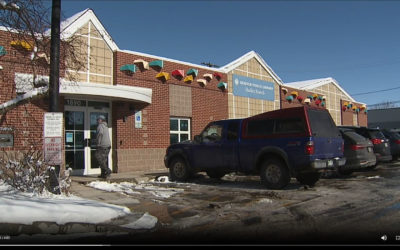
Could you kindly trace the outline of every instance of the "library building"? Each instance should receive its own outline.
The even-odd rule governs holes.
[[[327,109],[337,125],[350,125],[367,126],[367,108],[365,104],[356,101],[343,89],[335,79],[329,77],[321,79],[284,83],[258,53],[251,51],[222,67],[216,68],[119,48],[91,9],[86,9],[61,22],[62,39],[73,37],[83,45],[79,49],[79,59],[86,66],[78,71],[68,67],[68,63],[62,61],[60,67],[59,112],[62,113],[61,166],[65,169],[72,168],[72,175],[100,175],[100,168],[94,156],[97,147],[94,142],[97,126],[97,117],[101,115],[105,117],[108,126],[111,142],[111,148],[108,158],[108,167],[115,173],[165,169],[163,161],[166,149],[170,144],[193,139],[210,121],[225,119],[243,118],[269,111],[304,105],[311,105]],[[25,41],[18,41],[6,27],[0,27],[0,158],[17,159],[30,150],[43,150],[45,142],[44,131],[45,115],[49,109],[48,87],[49,77],[49,67],[34,71],[28,66],[32,64],[32,54],[36,49]],[[48,60],[48,55],[44,54],[37,60]]]

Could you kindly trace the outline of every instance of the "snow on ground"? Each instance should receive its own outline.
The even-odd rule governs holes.
[[[41,195],[30,193],[24,193],[16,190],[0,180],[0,223],[16,223],[30,225],[36,221],[42,221],[55,222],[58,224],[65,224],[70,222],[93,223],[101,223],[119,217],[131,214],[130,208],[79,198],[75,196],[55,195],[50,193]]]
[[[148,183],[142,183],[136,184],[128,182],[114,183],[109,183],[105,181],[95,181],[88,184],[88,186],[101,190],[112,192],[119,192],[127,194],[136,194],[141,193],[133,190],[140,190],[148,192],[154,196],[161,198],[168,198],[176,194],[184,191],[184,189],[174,188],[168,188],[156,186]],[[168,177],[157,178],[153,183],[158,182],[169,183]]]
[[[136,221],[133,222],[122,226],[123,227],[133,229],[150,229],[154,227],[158,221],[159,220],[155,217],[151,215],[146,212],[141,218]]]

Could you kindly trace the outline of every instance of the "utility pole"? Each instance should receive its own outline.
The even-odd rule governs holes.
[[[51,29],[51,40],[50,63],[50,76],[49,89],[50,103],[49,112],[59,112],[59,76],[60,54],[60,26],[61,0],[52,0],[52,6]]]
[[[60,50],[60,34],[61,4],[61,0],[52,0],[52,6],[51,29],[51,37],[50,60],[50,66],[49,89],[49,111],[54,113],[59,112],[59,84]],[[55,194],[60,194],[59,179],[60,169],[60,165],[54,165],[54,167],[50,169],[49,182],[51,190],[50,191]],[[58,153],[61,154],[61,147]],[[61,137],[59,137],[59,141],[62,141]]]

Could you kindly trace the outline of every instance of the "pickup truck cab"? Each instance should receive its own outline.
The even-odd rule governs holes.
[[[291,177],[296,177],[300,183],[312,186],[320,179],[320,170],[337,168],[345,164],[345,159],[343,155],[343,140],[328,111],[323,109],[304,106],[267,112],[247,118],[215,121],[208,124],[200,135],[195,136],[194,140],[171,145],[167,149],[164,161],[166,166],[169,170],[171,179],[178,181],[187,181],[194,173],[204,171],[212,178],[220,178],[229,172],[238,172],[250,175],[260,175],[261,181],[270,189],[282,189],[289,183]]]

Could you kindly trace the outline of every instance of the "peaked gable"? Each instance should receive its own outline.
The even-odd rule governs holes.
[[[262,66],[271,76],[279,85],[283,85],[283,82],[280,78],[272,69],[263,59],[259,54],[254,51],[251,51],[219,69],[226,73],[227,73],[235,69],[244,63],[254,58],[254,59],[258,61]]]
[[[79,29],[90,21],[95,27],[104,40],[111,49],[113,51],[118,50],[118,47],[99,20],[92,10],[88,8],[84,10],[61,22],[60,26],[62,39],[67,39],[77,32]]]
[[[296,88],[302,90],[306,90],[310,91],[327,84],[332,84],[336,87],[347,97],[348,97],[349,101],[355,102],[355,100],[340,86],[336,80],[330,77],[326,78],[314,79],[310,80],[287,83],[283,84],[289,87]]]

